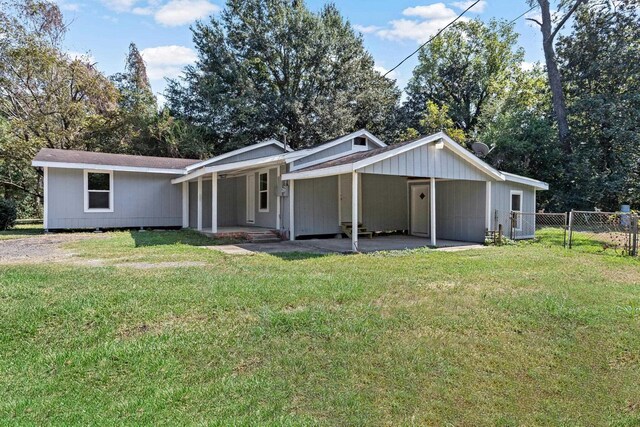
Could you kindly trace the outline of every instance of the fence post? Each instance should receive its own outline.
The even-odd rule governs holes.
[[[502,239],[503,227],[501,223],[499,224],[498,225],[498,245],[502,245]]]
[[[632,215],[631,218],[631,224],[632,240],[631,245],[632,245],[630,253],[633,257],[638,255],[638,216],[636,215]]]
[[[514,240],[514,231],[515,233],[514,226],[514,212],[510,212],[510,240]]]
[[[569,249],[573,248],[572,247],[572,241],[573,223],[573,208],[569,213]]]
[[[563,228],[563,248],[566,248],[567,244],[567,232],[568,222],[567,218],[568,214],[565,212],[563,217],[564,221]]]

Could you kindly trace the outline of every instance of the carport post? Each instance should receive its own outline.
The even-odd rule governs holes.
[[[182,184],[182,228],[189,228],[189,182],[185,180]]]
[[[197,185],[197,229],[198,231],[202,231],[202,204],[203,190],[202,175],[198,176]]]
[[[217,199],[218,193],[218,174],[215,172],[211,174],[212,184],[212,219],[211,217],[212,223],[212,233],[217,233],[217,228],[218,220],[217,216],[218,198]]]
[[[436,195],[435,191],[436,181],[434,177],[430,177],[430,226],[431,246],[436,246],[436,205]]]
[[[295,224],[294,211],[295,206],[294,201],[294,186],[295,180],[289,180],[289,240],[294,241],[295,237],[294,222]]]
[[[359,230],[358,217],[358,173],[354,171],[352,174],[352,227],[351,232],[352,236],[352,252],[358,252],[358,234]]]

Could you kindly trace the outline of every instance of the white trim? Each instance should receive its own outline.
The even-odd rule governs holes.
[[[264,213],[268,213],[270,209],[270,169],[264,169],[257,172],[258,177],[257,181],[258,207],[258,212]],[[267,183],[266,190],[261,190],[260,185],[260,176],[265,173],[267,177]],[[267,204],[266,208],[261,208],[261,193],[265,192],[267,196],[266,198]]]
[[[380,147],[384,147],[388,145],[365,129],[362,129],[355,132],[348,134],[336,139],[320,145],[316,147],[304,150],[296,159],[292,159],[288,161],[288,163],[311,155],[325,150],[348,141],[356,137],[361,136],[365,136],[371,141]]]
[[[189,228],[189,182],[183,182],[182,185],[182,228]]]
[[[255,205],[256,201],[255,199],[256,187],[255,172],[252,172],[245,175],[245,217],[246,223],[251,224],[255,224]],[[250,210],[250,199],[254,200]],[[252,185],[250,185],[250,181],[254,181]]]
[[[431,245],[435,247],[437,245],[436,232],[436,182],[435,178],[431,177],[430,180],[430,231]]]
[[[218,217],[217,213],[218,207],[218,175],[214,172],[211,177],[212,183],[212,191],[211,195],[212,197],[211,207],[212,209],[211,224],[212,233],[217,233],[218,223]]]
[[[523,200],[524,196],[522,190],[510,190],[509,205],[510,203],[510,211],[512,212],[514,211],[522,213],[523,211]],[[513,207],[513,195],[519,195],[520,197],[520,203],[519,210],[514,210]],[[522,216],[520,216],[519,219],[519,223],[516,224],[516,226],[515,230],[518,231],[522,231]]]
[[[203,227],[203,183],[202,176],[199,176],[197,182],[197,230],[201,231]]]
[[[491,223],[492,199],[492,181],[486,181],[485,196],[485,227],[488,231],[492,229]]]
[[[284,180],[297,179],[295,180],[331,176],[341,174],[348,174],[354,172],[353,164],[347,164],[326,168],[313,170],[301,172],[292,172],[284,174],[283,177]]]
[[[279,165],[276,169],[276,183],[278,187],[278,192],[276,196],[276,230],[281,231],[281,196],[280,189],[282,185],[282,181],[280,179],[281,173],[281,169]]]
[[[298,165],[293,164],[290,168],[291,172],[302,169],[317,165],[322,163],[334,160],[354,154],[359,152],[370,151],[366,147],[363,149],[359,149],[342,152],[337,154],[325,157],[318,159],[305,163]]]
[[[248,146],[225,153],[205,160],[186,167],[186,173],[191,171],[228,158],[237,155],[252,151],[256,149],[264,147],[270,145],[275,145],[284,150],[284,144],[274,139],[270,139],[265,141]],[[290,152],[294,151],[289,147],[285,151]]]
[[[43,201],[43,225],[44,231],[48,231],[48,177],[49,179],[48,167],[44,167],[43,184],[43,194],[44,192]]]
[[[351,227],[352,239],[352,252],[358,252],[358,244],[359,214],[359,207],[358,203],[359,197],[358,173],[354,171],[352,174],[352,210]]]
[[[294,187],[295,181],[290,179],[289,184],[289,234],[290,232],[289,240],[294,241],[295,239],[295,227],[294,229],[295,222],[294,213],[295,215],[294,192]]]
[[[44,161],[32,161],[32,166],[37,167],[46,167],[66,169],[88,169],[101,172],[106,171],[136,172],[153,173],[179,175],[183,175],[186,173],[185,169],[154,168],[142,167],[119,166],[115,165],[107,165],[83,163],[52,162]]]
[[[539,190],[549,190],[549,184],[545,182],[526,177],[510,173],[505,172],[501,172],[505,177],[507,181],[519,183],[526,185],[532,186]]]
[[[185,181],[192,180],[200,176],[209,174],[215,172],[219,173],[232,171],[236,172],[240,172],[244,169],[247,170],[264,168],[270,166],[276,166],[282,164],[288,155],[286,154],[277,155],[238,162],[228,163],[216,166],[211,166],[199,169],[188,174],[171,180],[171,184],[177,184]]]
[[[110,170],[100,170],[84,169],[83,173],[84,189],[84,213],[110,213],[114,212],[114,172]],[[109,209],[99,208],[89,208],[89,202],[88,175],[90,173],[109,174],[109,191],[101,190],[90,190],[93,192],[109,192]]]

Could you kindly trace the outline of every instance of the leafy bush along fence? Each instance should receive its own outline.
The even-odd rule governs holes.
[[[638,229],[639,215],[632,213],[584,211],[572,211],[568,213],[533,213],[511,212],[509,216],[509,236],[512,240],[529,239],[534,239],[545,243],[562,245],[571,249],[578,249],[592,252],[610,250],[626,255],[638,256]]]

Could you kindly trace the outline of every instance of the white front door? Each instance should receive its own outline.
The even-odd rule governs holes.
[[[411,186],[411,234],[424,237],[429,236],[429,214],[430,210],[429,199],[429,185],[423,184]]]
[[[255,174],[252,173],[246,176],[246,222],[251,224],[255,223],[255,197],[256,193],[255,182]]]

